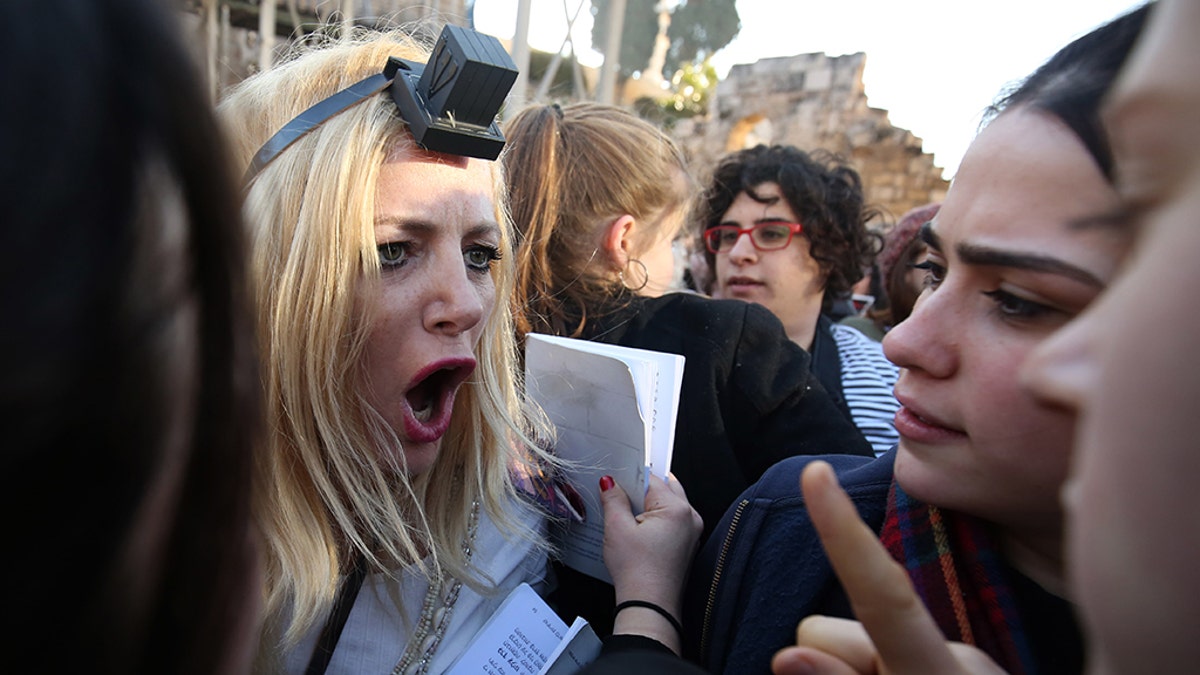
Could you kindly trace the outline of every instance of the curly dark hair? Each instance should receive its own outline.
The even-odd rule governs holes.
[[[860,175],[838,157],[822,150],[807,153],[790,145],[758,146],[728,154],[718,162],[709,185],[700,197],[693,222],[700,224],[700,238],[708,228],[718,225],[738,195],[744,192],[757,202],[770,203],[755,194],[754,188],[769,181],[778,184],[786,202],[804,226],[802,234],[810,242],[812,255],[826,275],[823,310],[828,310],[835,300],[848,295],[852,287],[872,264],[882,245],[882,237],[865,226],[879,212],[865,205]],[[715,256],[701,244],[710,270],[715,270]]]

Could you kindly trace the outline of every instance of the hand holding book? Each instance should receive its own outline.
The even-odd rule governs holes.
[[[527,341],[526,380],[530,396],[544,408],[557,429],[556,452],[568,462],[567,476],[525,475],[521,483],[551,512],[560,515],[559,546],[566,563],[586,573],[614,583],[618,602],[635,601],[634,605],[618,613],[614,625],[615,633],[652,638],[678,653],[682,643],[676,624],[681,610],[682,586],[703,525],[698,514],[692,509],[679,482],[669,472],[684,357],[577,340],[530,334]],[[601,648],[593,631],[581,617],[568,627],[527,585],[514,590],[473,640],[451,671],[452,675],[515,673],[522,675],[567,675],[594,659]],[[565,477],[580,493],[563,493]]]
[[[670,476],[667,481],[651,480],[646,494],[642,512],[634,516],[627,494],[615,483],[602,491],[605,524],[604,545],[604,560],[613,580],[618,604],[630,600],[649,602],[665,610],[677,620],[681,615],[681,602],[684,580],[697,545],[702,526],[701,518],[690,505],[678,480]],[[678,653],[681,646],[679,633],[668,621],[651,610],[635,607],[619,612],[614,624],[614,634],[635,634],[653,638]]]
[[[633,500],[634,512],[640,512],[649,483],[666,478],[670,466],[684,361],[682,356],[601,343],[530,333],[526,345],[526,384],[529,397],[540,405],[556,428],[555,453],[567,462],[566,477],[578,491],[587,514],[586,522],[565,521],[553,533],[564,563],[597,579],[612,582],[603,562],[604,521],[601,515],[599,479],[609,475]]]

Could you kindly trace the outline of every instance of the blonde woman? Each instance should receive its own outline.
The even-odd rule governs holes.
[[[290,672],[303,671],[313,655],[333,650],[329,671],[390,672],[409,668],[439,670],[491,612],[505,590],[523,582],[543,583],[544,557],[539,516],[517,499],[511,471],[537,457],[538,451],[518,442],[527,433],[518,409],[508,314],[491,310],[511,285],[511,270],[495,265],[510,246],[495,164],[477,159],[427,152],[416,146],[389,95],[381,93],[322,122],[261,170],[248,187],[245,207],[250,224],[270,434],[268,457],[259,476],[257,508],[266,539],[268,632],[263,662]],[[376,36],[317,48],[246,81],[221,103],[220,112],[235,134],[241,167],[274,133],[306,108],[381,70],[390,55],[423,62],[428,52],[406,35]],[[338,623],[330,611],[340,590],[352,600],[355,569],[366,574],[338,639],[314,648],[324,627]]]
[[[312,48],[240,85],[219,108],[236,135],[238,160],[252,167],[247,196],[271,437],[267,457],[259,471],[257,512],[265,535],[267,627],[260,657],[261,669],[291,672],[443,672],[512,588],[522,582],[546,590],[545,516],[521,497],[517,479],[554,463],[529,440],[533,431],[517,394],[512,323],[508,312],[495,310],[512,289],[511,243],[497,163],[478,158],[431,151],[417,145],[390,90],[372,84],[391,56],[424,63],[429,53],[408,35],[394,32]],[[289,145],[264,144],[280,129],[319,102],[344,101],[348,89],[349,105],[319,119]],[[661,501],[668,521],[688,524],[693,516],[676,484]],[[656,636],[652,618],[643,633]]]

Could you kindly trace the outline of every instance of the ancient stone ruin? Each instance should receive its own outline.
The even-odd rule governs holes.
[[[763,59],[751,64],[734,65],[718,86],[707,117],[679,121],[672,133],[702,180],[723,153],[763,143],[791,144],[805,150],[825,149],[846,159],[862,176],[868,202],[884,211],[879,226],[886,228],[909,209],[944,198],[948,185],[931,154],[923,152],[921,139],[889,122],[887,111],[869,107],[862,79],[866,58],[864,53],[830,57],[821,52],[788,57]]]

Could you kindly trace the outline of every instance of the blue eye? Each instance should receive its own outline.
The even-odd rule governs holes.
[[[404,242],[387,242],[377,246],[378,257],[381,267],[386,268],[392,268],[399,267],[406,263],[409,257],[408,244]]]
[[[486,273],[490,271],[494,263],[500,260],[502,256],[498,248],[493,246],[480,244],[469,247],[463,252],[463,256],[468,268],[474,271]]]

